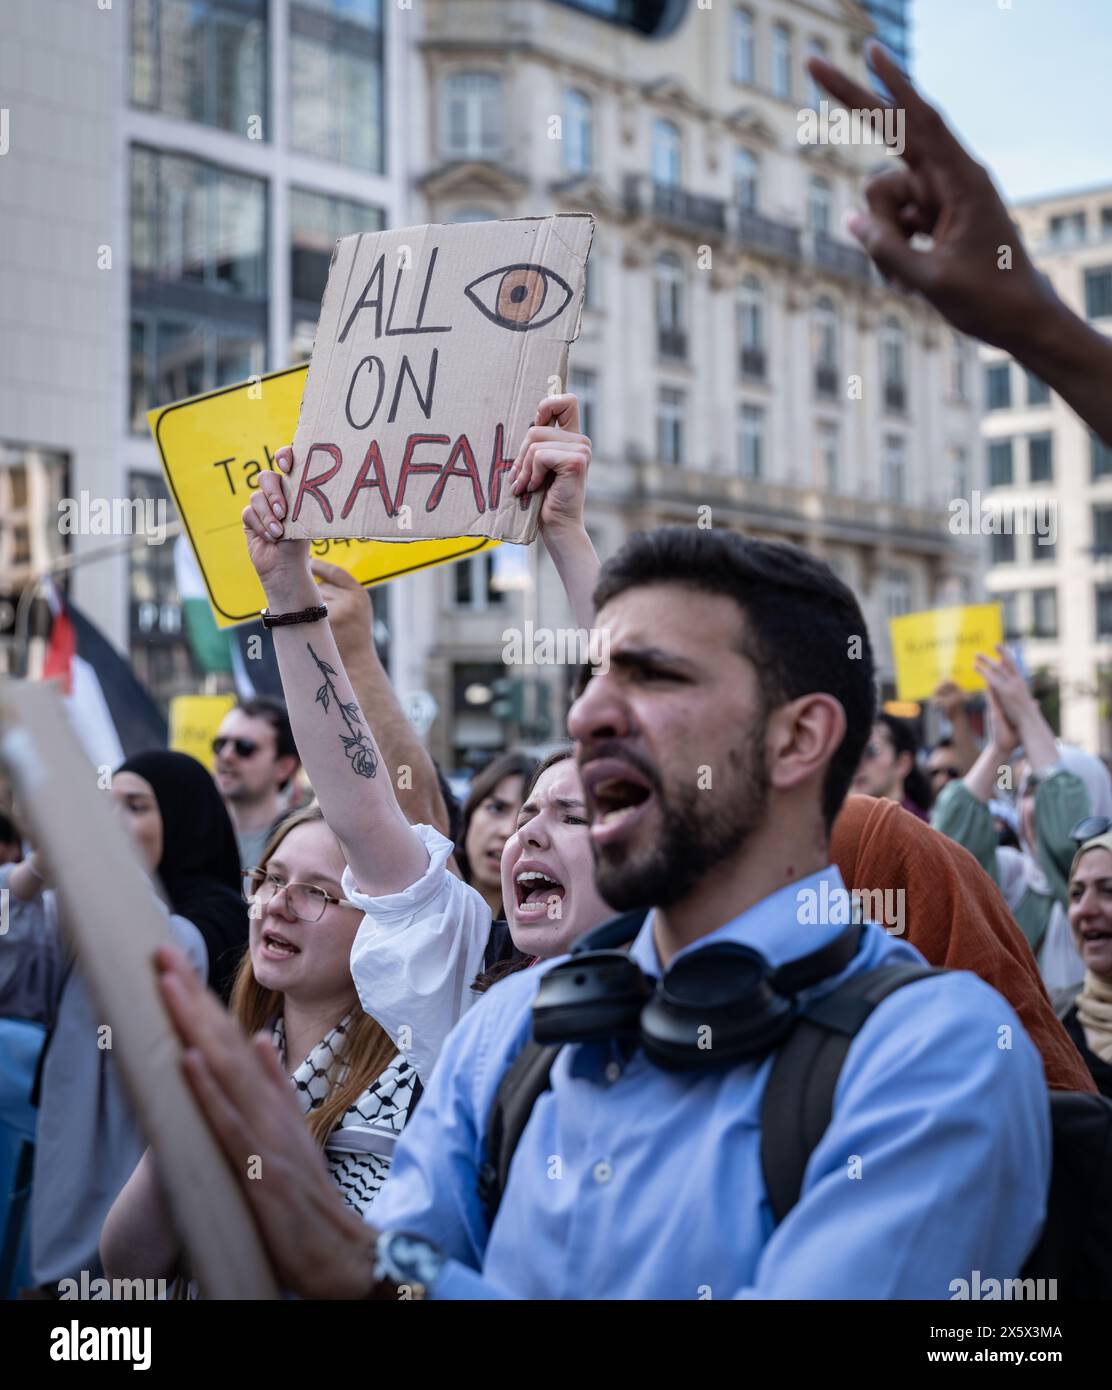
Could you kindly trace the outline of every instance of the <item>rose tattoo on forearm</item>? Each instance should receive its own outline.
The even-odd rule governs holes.
[[[355,702],[345,703],[340,700],[333,679],[336,675],[335,669],[318,657],[311,645],[307,643],[308,650],[324,679],[315,696],[316,701],[322,705],[323,711],[327,714],[331,701],[335,701],[348,732],[340,738],[353,769],[358,775],[369,778],[376,777],[378,757],[373,745],[362,728],[357,727],[362,723],[358,706]]]

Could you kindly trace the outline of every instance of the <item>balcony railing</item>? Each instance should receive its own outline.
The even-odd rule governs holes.
[[[625,188],[625,203],[628,212],[634,215],[648,214],[661,221],[707,233],[724,234],[726,230],[726,206],[722,200],[689,192],[681,186],[655,182],[643,175],[634,174],[627,176]]]
[[[746,249],[762,252],[798,263],[802,258],[800,232],[797,228],[757,213],[738,208],[735,211],[737,241]]]
[[[821,268],[841,277],[868,283],[872,280],[871,262],[866,254],[858,248],[839,241],[825,232],[815,232],[813,239],[814,262]]]
[[[767,364],[765,351],[761,348],[755,347],[742,347],[739,354],[739,364],[742,375],[751,379],[764,380],[766,376]]]

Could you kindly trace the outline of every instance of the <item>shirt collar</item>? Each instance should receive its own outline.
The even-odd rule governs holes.
[[[838,867],[831,864],[816,873],[787,885],[768,896],[727,923],[681,949],[673,958],[672,964],[682,956],[714,943],[729,942],[746,945],[764,957],[773,969],[818,950],[838,936],[850,922],[850,900]],[[628,953],[644,972],[657,978],[663,975],[655,943],[653,927],[655,912],[649,912]]]

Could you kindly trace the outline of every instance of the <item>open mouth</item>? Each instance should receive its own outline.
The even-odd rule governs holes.
[[[603,759],[582,769],[583,784],[592,810],[591,835],[596,844],[605,844],[625,834],[641,816],[653,796],[653,789],[648,779],[623,759]]]
[[[262,936],[262,943],[264,947],[271,955],[281,958],[286,958],[300,953],[300,949],[273,931],[265,930]]]
[[[518,907],[529,906],[546,906],[553,897],[563,900],[566,890],[560,882],[544,872],[537,870],[524,870],[515,875],[515,894]]]
[[[1082,928],[1081,933],[1082,939],[1088,943],[1112,940],[1112,930],[1104,928],[1091,927],[1093,928]]]

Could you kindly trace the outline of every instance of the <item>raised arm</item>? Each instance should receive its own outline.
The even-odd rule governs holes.
[[[370,718],[400,805],[409,822],[429,824],[448,837],[450,821],[433,762],[409,721],[377,653],[373,636],[373,602],[368,591],[346,570],[323,561],[313,560],[311,565],[342,660],[360,705]],[[402,768],[408,769],[407,777],[398,775]]]
[[[275,627],[272,631],[289,715],[298,751],[327,822],[339,839],[360,889],[374,896],[398,892],[415,882],[427,868],[428,855],[400,806],[381,751],[345,671],[333,634],[326,621]],[[272,613],[291,613],[318,606],[321,599],[309,566],[309,541],[281,540],[281,523],[286,514],[284,476],[292,467],[292,449],[282,449],[275,458],[281,472],[263,471],[258,489],[242,515],[248,548]]]
[[[109,1211],[101,1232],[100,1255],[106,1272],[110,1278],[170,1279],[175,1274],[181,1258],[182,1248],[160,1180],[152,1151],[148,1147]]]
[[[1052,388],[1108,443],[1112,441],[1112,343],[1066,307],[1031,260],[987,169],[973,158],[879,43],[866,47],[870,66],[895,99],[889,102],[820,58],[808,59],[809,72],[834,98],[852,110],[896,109],[904,114],[904,168],[894,167],[871,179],[864,190],[869,211],[852,219],[849,226],[884,276],[920,293],[957,329],[1005,350]],[[910,245],[916,232],[932,238],[927,250]]]
[[[584,526],[583,515],[588,472],[592,451],[590,438],[581,433],[578,400],[572,393],[543,398],[538,407],[536,422],[527,432],[511,473],[510,484],[515,495],[546,489],[540,520],[541,535],[563,585],[578,626],[589,630],[593,623],[594,609],[592,598],[600,567],[598,556]]]

